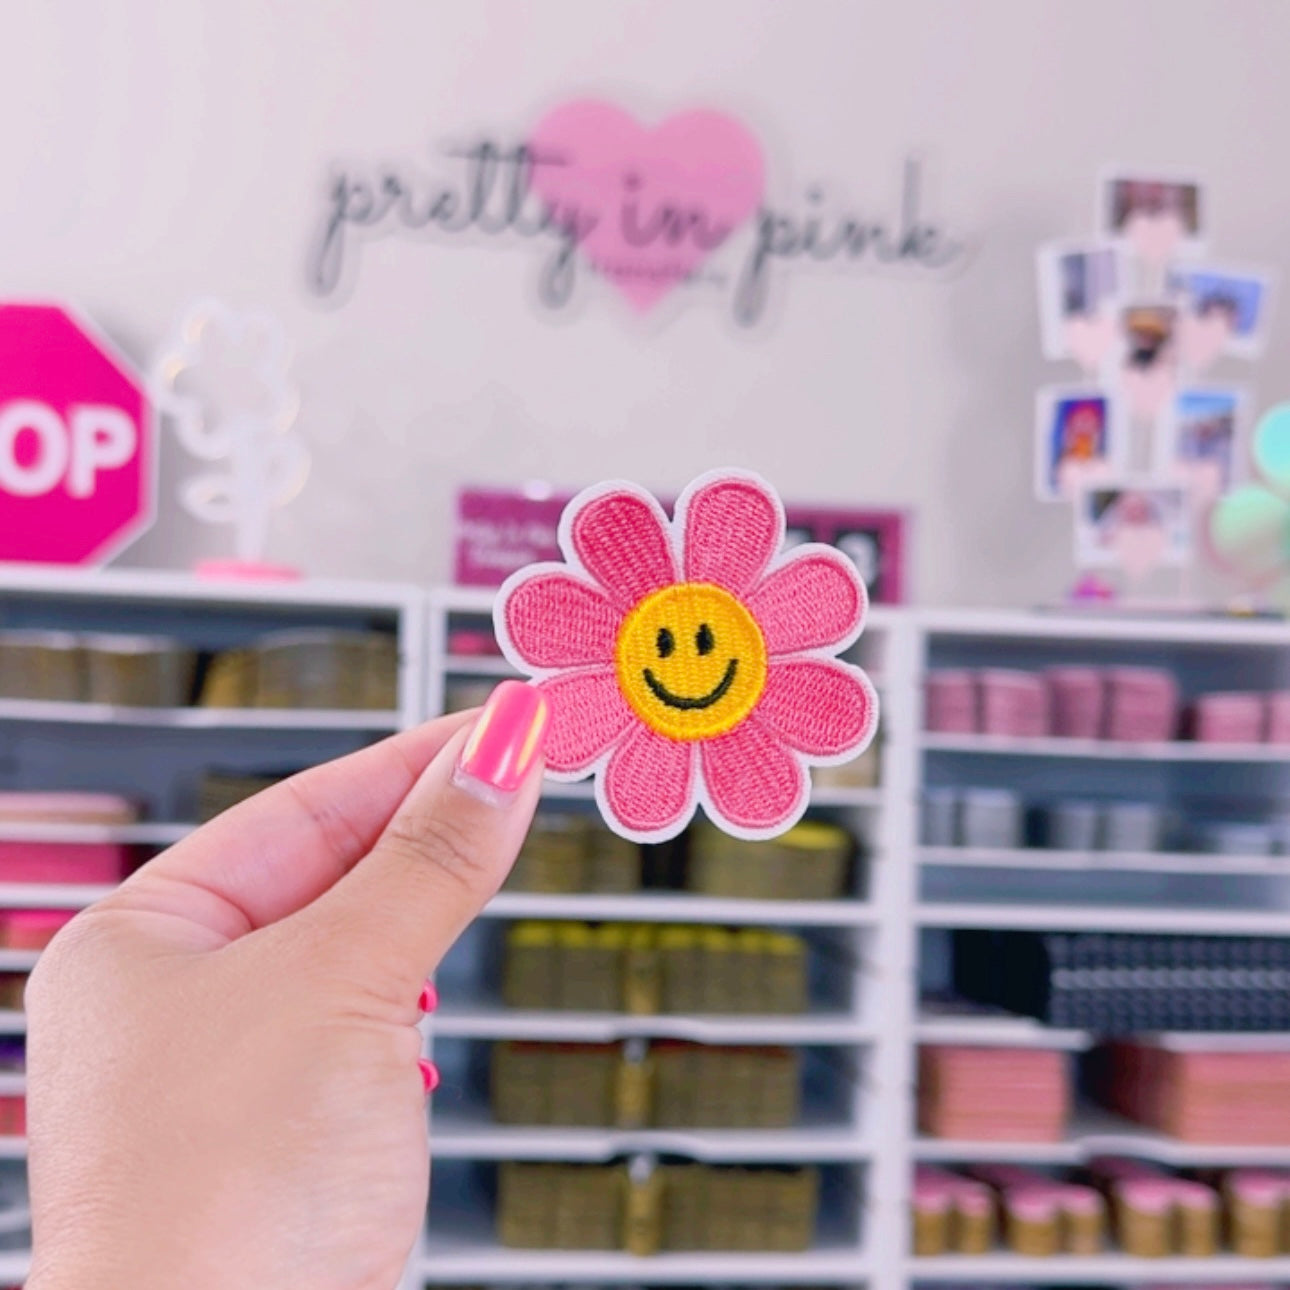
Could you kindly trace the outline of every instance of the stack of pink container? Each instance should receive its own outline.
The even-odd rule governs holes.
[[[1165,669],[1137,667],[1100,668],[1075,666],[1051,668],[1043,673],[1007,669],[945,670],[931,673],[926,680],[926,726],[929,731],[948,734],[977,733],[1020,738],[1048,736],[1155,743],[1178,737],[1179,689],[1174,676]],[[1290,734],[1290,697],[1283,718],[1286,731]]]
[[[1056,1253],[1059,1249],[1072,1254],[1096,1254],[1102,1252],[1105,1238],[1106,1215],[1104,1199],[1095,1188],[1052,1178],[1037,1171],[1010,1165],[974,1166],[971,1172],[999,1193],[1005,1218],[1005,1238],[1010,1247],[1025,1253],[1028,1244],[1034,1253]],[[1052,1215],[1042,1225],[1035,1220],[1042,1215]]]
[[[26,1136],[25,1094],[16,1093],[0,1094],[0,1136]],[[10,1036],[0,1041],[0,1073],[19,1075],[25,1073],[25,1043],[21,1037]]]
[[[1061,737],[1095,739],[1100,737],[1104,726],[1106,691],[1103,672],[1096,667],[1051,667],[1045,674],[1049,692],[1052,734]]]
[[[70,921],[76,910],[5,909],[0,911],[0,945],[6,949],[25,950],[44,950],[57,932]]]
[[[0,1136],[22,1137],[26,1135],[26,1098],[20,1094],[0,1095]]]
[[[982,1048],[937,1045],[921,1047],[919,1057],[918,1123],[921,1131],[931,1136],[969,1140],[1053,1142],[1064,1137],[1071,1104],[1068,1066],[1063,1053],[1040,1049]]]
[[[1290,1145],[1290,1049],[1278,1051],[1224,1052],[1175,1051],[1151,1044],[1119,1043],[1109,1048],[1104,1099],[1116,1111],[1182,1141],[1211,1144],[1252,1145]]]
[[[1101,1157],[1090,1162],[1089,1174],[1105,1192],[1113,1210],[1116,1235],[1124,1252],[1137,1257],[1162,1258],[1172,1254],[1207,1259],[1218,1253],[1221,1235],[1221,1197],[1214,1188],[1193,1179],[1183,1178],[1141,1162],[1114,1157]]]
[[[915,1172],[912,1194],[914,1253],[920,1256],[935,1256],[950,1252],[962,1254],[985,1254],[993,1246],[995,1234],[995,1204],[989,1188],[981,1183],[955,1173],[925,1165],[917,1165]]]
[[[1192,714],[1192,732],[1195,739],[1202,742],[1225,743],[1255,743],[1263,740],[1267,729],[1268,704],[1264,696],[1256,693],[1212,693],[1198,697],[1194,704]]]
[[[0,882],[103,884],[119,882],[129,871],[132,855],[130,846],[112,842],[69,842],[0,840]],[[11,832],[21,832],[17,826],[58,824],[112,826],[128,824],[138,819],[137,809],[128,800],[108,794],[35,792],[31,793],[0,793],[0,823]]]
[[[1267,742],[1278,744],[1290,744],[1290,691],[1279,691],[1267,694],[1267,706],[1265,736]]]
[[[1105,674],[1106,694],[1105,737],[1114,741],[1137,742],[1158,742],[1170,740],[1178,736],[1179,690],[1177,682],[1171,673],[1162,668],[1109,668]]]
[[[978,728],[978,708],[977,687],[974,674],[968,671],[942,669],[930,673],[925,680],[925,722],[927,730],[947,734],[977,733]]]
[[[1290,691],[1276,691],[1268,693],[1212,693],[1198,697],[1193,707],[1192,722],[1193,735],[1199,742],[1250,743],[1263,742],[1281,745],[1290,744]]]
[[[980,722],[980,732],[990,735],[1017,737],[1041,737],[1047,735],[1050,729],[1048,693],[1043,677],[1035,673],[1009,669],[985,669],[978,674]]]

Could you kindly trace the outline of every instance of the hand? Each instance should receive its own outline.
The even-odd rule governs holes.
[[[392,1290],[424,1219],[429,1170],[417,1006],[425,979],[499,886],[516,855],[537,803],[546,705],[536,689],[508,681],[479,714],[447,717],[296,777],[227,812],[158,858],[68,925],[42,957],[27,990],[30,1168],[35,1250],[29,1290],[250,1290]]]

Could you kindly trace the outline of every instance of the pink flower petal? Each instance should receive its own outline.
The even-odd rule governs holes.
[[[569,673],[542,681],[538,687],[549,700],[551,712],[546,738],[545,756],[548,769],[560,773],[573,773],[586,770],[620,739],[635,719],[621,695],[615,674],[608,668]]]
[[[669,539],[656,503],[641,494],[620,489],[594,497],[575,512],[568,532],[575,554],[588,572],[604,587],[612,603],[625,612],[651,592],[678,580]]]
[[[505,628],[517,653],[531,666],[539,668],[562,668],[611,663],[621,617],[599,590],[565,573],[541,572],[514,587],[503,608]]]
[[[724,587],[736,596],[744,596],[757,582],[782,544],[784,533],[782,514],[774,496],[756,481],[745,477],[721,478],[699,489],[689,500],[685,508],[684,531],[685,576],[689,581],[710,582]]]
[[[805,768],[768,726],[761,725],[754,715],[728,734],[701,744],[701,765],[711,807],[723,822],[745,831],[759,832],[778,828],[794,821],[807,805],[809,785]]]
[[[695,756],[693,744],[668,739],[639,724],[611,756],[602,785],[606,805],[619,822],[634,834],[660,841],[679,832],[692,814],[695,798]]]
[[[844,555],[824,546],[810,545],[766,578],[748,598],[746,604],[760,625],[771,657],[837,645],[857,631],[863,620],[868,598],[855,567]]]
[[[877,699],[870,683],[859,670],[829,661],[806,659],[771,663],[766,685],[754,717],[792,748],[811,756],[834,758],[850,752],[857,754],[872,736],[877,720]]]

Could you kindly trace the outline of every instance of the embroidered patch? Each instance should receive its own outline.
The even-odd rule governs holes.
[[[548,774],[564,781],[595,775],[597,800],[608,824],[625,837],[652,843],[678,835],[700,805],[716,824],[736,836],[757,839],[775,836],[798,822],[809,802],[809,765],[850,761],[870,743],[877,725],[877,694],[861,669],[834,658],[859,637],[867,604],[865,589],[851,561],[831,547],[808,543],[784,553],[784,510],[774,490],[756,475],[727,470],[700,477],[685,490],[670,521],[655,498],[631,483],[612,482],[586,490],[570,503],[560,523],[559,544],[567,563],[541,564],[517,572],[501,587],[495,610],[497,635],[510,662],[533,677],[552,704],[547,743]]]

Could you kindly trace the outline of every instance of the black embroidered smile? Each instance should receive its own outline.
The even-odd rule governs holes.
[[[734,682],[737,670],[738,660],[732,657],[721,680],[716,687],[707,694],[699,697],[676,696],[657,679],[649,668],[645,668],[643,672],[644,679],[652,692],[661,702],[670,707],[682,710],[702,710],[714,705],[727,694]]]

